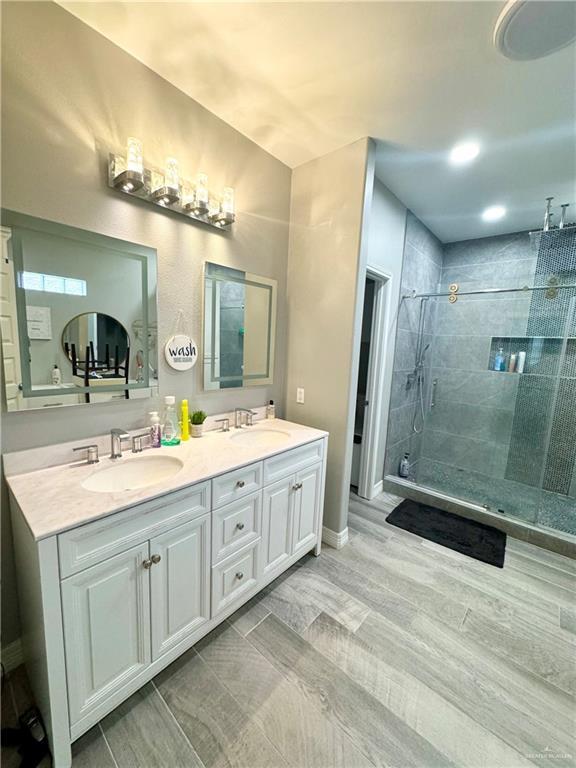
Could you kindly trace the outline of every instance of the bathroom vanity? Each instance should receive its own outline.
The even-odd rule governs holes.
[[[46,466],[53,456],[75,458],[70,445],[6,455],[5,465],[10,494],[26,663],[30,680],[47,729],[56,767],[61,768],[71,765],[71,743],[305,554],[320,551],[327,443],[327,433],[279,420],[257,422],[253,428],[209,433],[203,438],[171,448],[152,449],[113,461],[102,451],[98,464],[79,462]],[[156,456],[174,463],[175,470],[154,477]],[[123,477],[131,477],[130,490],[122,490]]]

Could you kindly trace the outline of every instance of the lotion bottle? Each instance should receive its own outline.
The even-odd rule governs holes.
[[[156,448],[161,448],[161,431],[160,420],[158,412],[154,411],[149,413],[150,419],[150,429],[151,447]]]
[[[524,372],[525,365],[526,359],[526,351],[518,351],[517,361],[516,372],[520,374]]]

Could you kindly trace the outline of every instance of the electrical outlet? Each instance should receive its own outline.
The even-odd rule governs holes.
[[[300,404],[304,404],[304,388],[302,387],[298,387],[297,389],[296,398],[296,402]]]

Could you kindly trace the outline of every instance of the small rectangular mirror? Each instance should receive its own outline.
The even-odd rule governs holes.
[[[11,411],[151,396],[157,387],[156,253],[154,249],[9,211],[2,210],[2,264],[1,321],[5,408]]]
[[[204,295],[204,389],[209,390],[271,384],[273,379],[276,320],[277,284],[275,280],[228,267],[207,262],[205,266]]]

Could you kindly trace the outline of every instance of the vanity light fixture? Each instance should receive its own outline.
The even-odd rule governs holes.
[[[234,190],[230,187],[225,187],[221,197],[212,196],[209,191],[208,176],[204,173],[198,173],[194,183],[180,177],[178,162],[174,157],[167,158],[164,169],[144,168],[142,142],[134,137],[129,137],[125,156],[109,154],[109,186],[123,193],[151,203],[183,215],[192,220],[201,222],[222,230],[229,230],[235,219],[234,206]]]
[[[209,202],[208,179],[207,175],[203,173],[198,173],[196,179],[196,183],[193,189],[193,193],[190,201],[184,206],[187,211],[197,216],[203,216],[207,214],[209,210]]]
[[[482,219],[487,222],[493,222],[497,221],[501,219],[505,216],[507,211],[505,207],[500,205],[495,205],[487,208],[483,211],[482,215]]]
[[[221,227],[229,225],[233,223],[235,219],[234,208],[234,189],[227,187],[223,189],[222,201],[215,203],[210,215],[211,219],[219,226]]]
[[[176,159],[170,157],[166,159],[166,164],[164,173],[163,184],[152,191],[152,196],[155,202],[163,206],[170,206],[180,201],[178,164]]]
[[[127,154],[123,169],[118,172],[114,179],[114,186],[123,191],[129,193],[139,191],[144,185],[144,172],[142,150],[142,142],[135,137],[129,137],[127,143]]]

